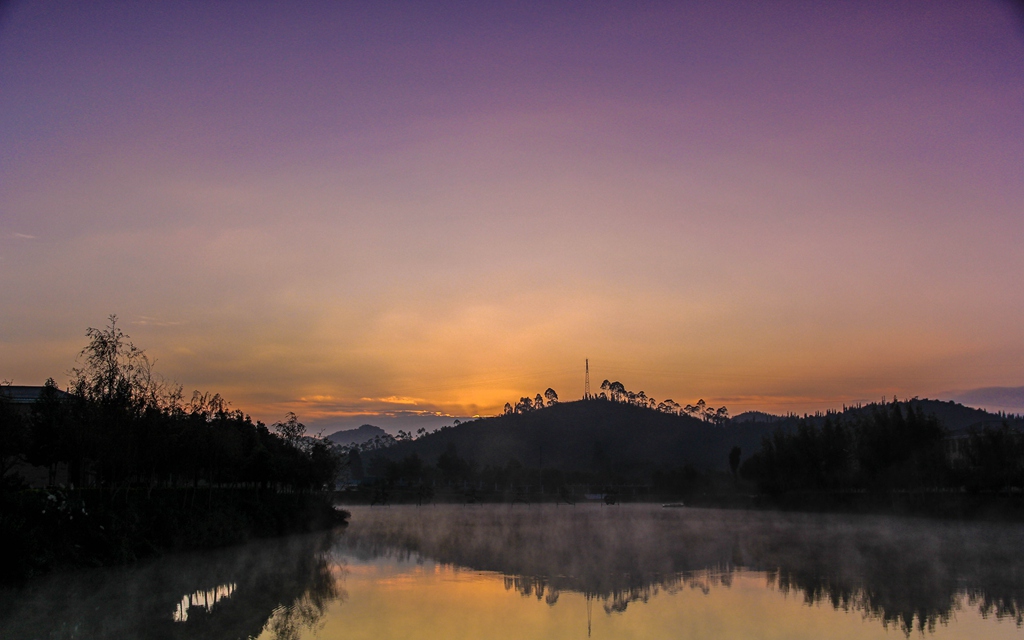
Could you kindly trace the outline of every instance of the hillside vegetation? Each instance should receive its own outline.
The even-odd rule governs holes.
[[[604,400],[582,400],[557,404],[538,410],[480,419],[446,428],[411,441],[401,442],[385,450],[387,459],[398,460],[414,454],[431,463],[445,452],[453,449],[461,457],[483,468],[489,466],[504,466],[511,462],[526,466],[558,469],[564,472],[602,473],[631,476],[648,474],[655,469],[691,465],[698,468],[724,471],[729,468],[728,455],[734,445],[752,451],[759,447],[762,437],[775,427],[745,422],[721,427],[690,416],[671,414],[629,404]]]
[[[1019,496],[1024,485],[1024,418],[993,414],[953,403],[918,399],[845,408],[841,411],[801,416],[741,415],[739,419],[717,421],[626,402],[598,399],[559,403],[455,425],[415,438],[407,436],[384,448],[350,452],[348,473],[358,470],[362,499],[383,502],[393,500],[536,501],[553,500],[576,501],[587,495],[599,495],[610,501],[683,499],[690,504],[896,511],[961,516],[980,514],[1024,514]]]

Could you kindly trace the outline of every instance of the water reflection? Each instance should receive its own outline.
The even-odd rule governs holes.
[[[1016,525],[935,522],[921,520],[658,508],[654,506],[475,506],[356,508],[346,532],[294,537],[202,554],[170,557],[131,569],[85,571],[36,581],[21,591],[0,593],[0,638],[257,638],[261,640],[303,638],[449,638],[588,637],[729,637],[855,638],[886,637],[889,630],[971,638],[1020,635],[1024,600],[1024,528]]]
[[[286,639],[297,638],[322,623],[328,603],[346,598],[339,579],[340,567],[331,556],[334,534],[319,534],[257,543],[229,549],[165,558],[133,568],[88,571],[57,575],[32,583],[23,590],[0,593],[0,638],[102,639],[151,637],[215,639],[263,637]]]
[[[174,612],[173,618],[175,622],[183,622],[187,621],[189,615],[189,611],[194,608],[201,607],[208,613],[214,605],[223,599],[231,596],[237,587],[233,582],[232,584],[220,585],[211,590],[200,591],[184,596]]]
[[[783,593],[801,596],[808,605],[825,604],[837,610],[859,612],[907,634],[914,630],[931,632],[964,606],[1020,626],[1024,623],[1024,560],[1019,552],[1024,542],[1024,528],[1010,524],[940,522],[897,518],[701,510],[670,510],[649,506],[591,507],[510,507],[496,506],[365,509],[354,511],[350,528],[340,540],[345,552],[357,557],[405,560],[419,557],[468,568],[505,574],[505,587],[555,606],[562,592],[572,591],[600,601],[606,613],[623,612],[632,602],[646,602],[661,591],[673,593],[685,588],[704,590],[728,586],[739,571],[761,571],[770,586]]]

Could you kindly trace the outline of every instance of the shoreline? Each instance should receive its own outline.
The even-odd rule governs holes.
[[[25,489],[4,491],[0,499],[0,534],[10,542],[0,554],[0,583],[9,585],[59,570],[123,565],[176,552],[214,549],[277,536],[323,530],[347,524],[350,512],[336,508],[329,492],[287,493],[256,489],[202,488],[149,488]]]
[[[806,492],[773,496],[760,494],[718,494],[700,495],[656,494],[617,498],[610,504],[598,499],[579,499],[569,502],[557,494],[531,494],[525,499],[511,492],[474,493],[468,500],[464,492],[452,491],[439,492],[430,499],[419,501],[414,491],[394,491],[386,502],[375,502],[369,493],[335,493],[335,503],[347,507],[366,507],[456,505],[468,506],[505,504],[511,507],[538,505],[581,506],[615,506],[629,504],[665,505],[682,502],[685,507],[739,510],[861,515],[878,515],[919,517],[942,520],[1009,522],[1024,522],[1024,494],[992,493],[972,493],[948,491],[919,492],[911,491],[826,493]]]

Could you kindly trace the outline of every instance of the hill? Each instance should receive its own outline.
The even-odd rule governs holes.
[[[689,465],[699,470],[724,471],[729,470],[729,454],[734,445],[741,448],[744,459],[760,450],[763,438],[779,429],[787,432],[795,430],[801,419],[819,427],[830,416],[854,421],[870,417],[880,404],[847,408],[843,411],[802,416],[774,416],[759,412],[744,413],[720,427],[689,416],[670,414],[628,404],[601,400],[583,400],[558,404],[535,411],[480,419],[445,428],[411,441],[403,441],[381,452],[387,459],[398,461],[415,454],[427,464],[434,464],[445,451],[452,452],[482,470],[488,467],[503,468],[510,464],[530,468],[556,469],[566,472],[605,473],[642,477],[656,470],[675,469]],[[925,415],[934,415],[950,434],[1002,424],[1004,417],[950,402],[916,399],[900,403],[904,408],[921,409]],[[1009,418],[1011,426],[1024,429],[1024,420]]]
[[[370,424],[365,424],[355,429],[343,430],[338,431],[326,436],[326,439],[338,445],[344,446],[354,444],[362,444],[369,441],[378,436],[384,436],[388,434],[381,428]]]
[[[736,424],[748,422],[760,422],[764,423],[768,422],[773,423],[778,422],[784,419],[783,417],[760,411],[748,411],[737,415],[731,419],[731,423]]]
[[[952,435],[964,434],[973,429],[982,429],[986,427],[997,428],[1005,421],[1011,426],[1019,429],[1024,428],[1024,420],[1018,416],[1009,416],[990,413],[983,410],[965,406],[956,402],[915,398],[898,403],[905,410],[909,408],[915,411],[920,408],[924,415],[937,418],[941,426]],[[757,412],[751,412],[735,417],[733,423],[743,419],[753,419],[770,422],[775,427],[780,427],[786,430],[794,428],[800,420],[805,420],[815,426],[821,426],[827,417],[841,416],[845,419],[857,419],[867,417],[880,406],[873,404],[844,408],[843,412],[828,412],[802,416],[774,416]],[[757,418],[746,418],[755,413]]]
[[[616,471],[623,472],[679,467],[689,464],[699,468],[728,470],[728,454],[734,445],[750,453],[759,448],[763,436],[776,427],[762,423],[739,423],[734,425],[718,426],[687,416],[674,415],[632,405],[602,400],[583,400],[558,404],[531,412],[480,419],[445,428],[412,441],[401,442],[385,450],[384,455],[395,461],[414,454],[431,464],[451,446],[460,457],[481,467],[505,467],[510,461],[532,468],[553,468],[568,472]]]

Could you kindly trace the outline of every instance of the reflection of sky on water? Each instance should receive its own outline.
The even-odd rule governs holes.
[[[654,506],[485,506],[354,508],[351,527],[333,534],[298,536],[198,554],[172,556],[135,566],[49,576],[15,592],[0,593],[0,638],[52,638],[287,639],[490,638],[664,638],[879,638],[906,637],[994,639],[1023,636],[1021,606],[1024,601],[1024,526],[908,519],[687,509],[666,511]]]
[[[802,604],[804,616],[824,608],[836,615],[872,620],[875,628],[934,633],[964,628],[964,619],[988,619],[1005,622],[1000,628],[1020,633],[1024,596],[1024,562],[1017,552],[1024,540],[1024,527],[1003,524],[943,522],[895,518],[686,509],[669,511],[648,505],[565,507],[492,505],[468,507],[452,506],[354,509],[351,528],[339,539],[339,551],[361,561],[386,559],[396,562],[436,561],[445,565],[493,572],[502,579],[502,587],[555,606],[581,595],[608,614],[626,612],[635,601],[646,604],[667,594],[672,601],[693,590],[711,598],[717,586],[728,591],[740,575],[749,582],[754,577],[759,589]]]
[[[613,600],[601,600],[579,592],[563,591],[553,603],[548,598],[551,592],[524,594],[514,579],[499,573],[475,571],[426,561],[420,564],[413,560],[373,561],[357,569],[350,558],[351,571],[344,580],[349,599],[326,610],[321,628],[304,632],[302,638],[373,640],[405,638],[433,639],[483,638],[505,640],[528,638],[572,640],[589,638],[684,638],[704,640],[731,638],[761,638],[861,640],[902,638],[903,634],[860,612],[837,610],[826,603],[808,604],[801,595],[769,587],[765,572],[735,570],[724,582],[720,573],[695,574],[667,588],[653,585],[645,599],[632,602],[620,610],[608,609]],[[962,638],[989,640],[1020,637],[1021,631],[1014,624],[980,616],[967,605],[946,624],[939,624],[923,637],[938,640]],[[269,640],[278,637],[266,632],[259,640]]]

